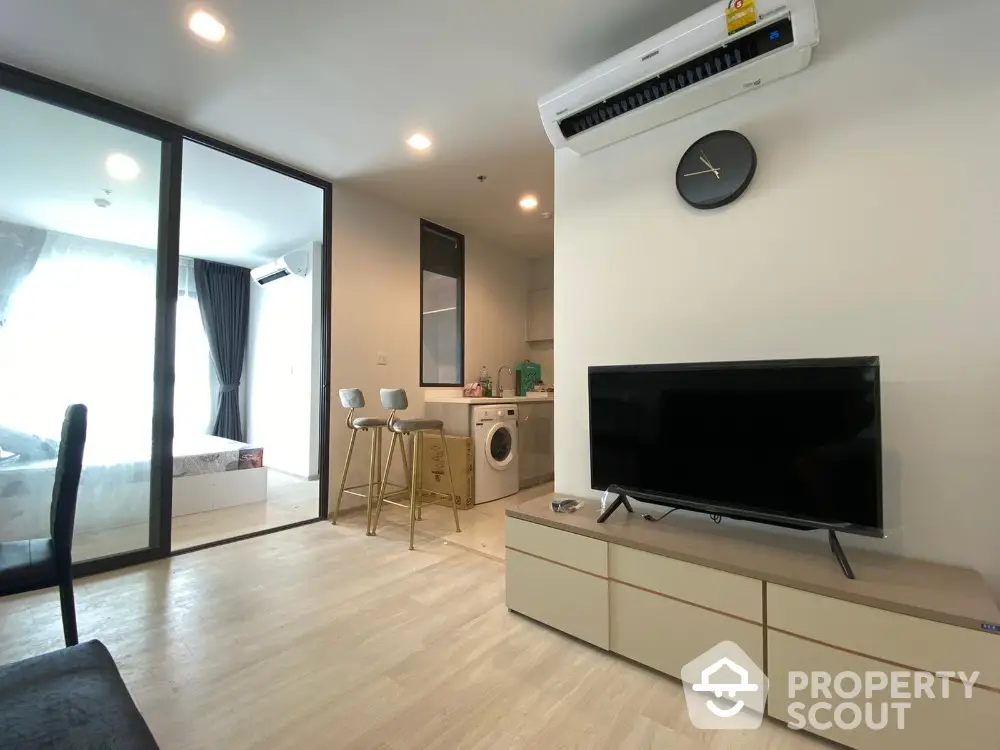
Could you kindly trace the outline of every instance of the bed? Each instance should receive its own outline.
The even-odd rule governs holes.
[[[178,516],[265,501],[267,497],[267,469],[263,465],[263,447],[207,435],[190,435],[175,437],[173,467],[173,515]],[[96,531],[148,522],[150,467],[147,446],[140,451],[129,446],[93,439],[86,446],[78,500],[76,530],[80,532]],[[0,541],[44,537],[48,535],[49,510],[56,460],[45,457],[28,460],[14,453],[0,460]]]
[[[186,515],[241,505],[267,501],[267,468],[263,466],[263,451],[262,447],[208,435],[196,435],[183,438],[175,438],[173,469],[173,516]]]

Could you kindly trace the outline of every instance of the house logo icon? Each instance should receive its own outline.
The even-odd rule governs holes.
[[[694,659],[682,668],[682,677],[689,716],[693,725],[699,729],[717,730],[722,729],[742,730],[759,728],[763,721],[768,685],[767,678],[753,660],[735,643],[727,641],[719,644]]]

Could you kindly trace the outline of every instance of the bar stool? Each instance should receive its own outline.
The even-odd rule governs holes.
[[[349,409],[346,422],[351,432],[350,442],[340,487],[330,518],[332,524],[336,525],[343,496],[347,494],[367,498],[367,518],[366,535],[373,536],[372,513],[378,495],[389,486],[396,488],[389,496],[403,495],[409,493],[409,487],[383,481],[383,476],[381,468],[382,431],[387,425],[387,419],[376,417],[354,417],[355,409],[365,408],[365,400],[361,389],[340,389],[339,393],[342,406]],[[358,432],[372,431],[368,483],[346,487],[350,464],[357,436]],[[402,450],[402,457],[407,478],[409,481],[409,469],[404,446]],[[387,461],[384,478],[388,479],[389,465]],[[356,491],[365,487],[364,493]]]
[[[410,487],[409,514],[409,549],[413,550],[415,522],[423,502],[418,489],[418,480],[421,464],[422,444],[421,433],[437,431],[441,438],[451,493],[448,495],[431,490],[424,490],[424,493],[441,497],[450,497],[457,532],[461,532],[451,466],[441,420],[421,418],[411,419],[396,419],[396,412],[407,408],[409,403],[404,389],[381,389],[380,394],[383,407],[390,410],[387,426],[392,435],[386,467],[386,478],[397,442],[403,452],[405,466],[405,437],[414,434],[412,473],[409,483]],[[395,493],[385,494],[387,482],[383,479],[379,492],[372,529],[372,534],[376,531],[383,501],[401,507],[408,507],[404,504],[387,499]]]

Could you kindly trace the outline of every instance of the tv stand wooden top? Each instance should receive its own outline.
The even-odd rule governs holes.
[[[658,523],[646,522],[639,513],[630,514],[622,507],[604,524],[597,524],[601,504],[594,500],[584,500],[585,506],[573,514],[555,514],[551,509],[551,500],[567,495],[547,495],[507,510],[507,516],[620,545],[776,584],[898,613],[982,631],[984,625],[1000,625],[1000,612],[982,576],[973,570],[897,557],[864,550],[846,549],[857,580],[847,579],[842,573],[823,534],[806,532],[782,533],[748,524],[725,521],[718,526],[706,518],[692,517],[679,512]]]

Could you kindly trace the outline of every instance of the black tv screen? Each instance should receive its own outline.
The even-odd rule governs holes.
[[[807,528],[825,528],[874,536],[882,536],[880,395],[878,357],[844,359],[598,367],[589,369],[590,442],[592,488],[602,490],[615,486],[642,500],[726,516]]]

